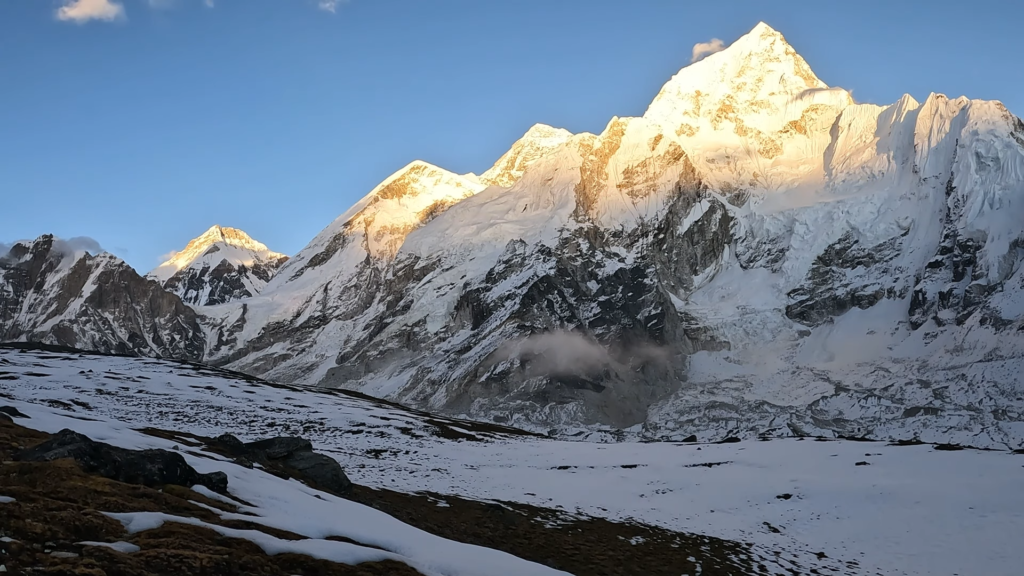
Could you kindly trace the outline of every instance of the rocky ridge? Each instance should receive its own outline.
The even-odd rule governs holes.
[[[159,284],[138,275],[130,266],[109,253],[91,254],[85,251],[70,249],[67,244],[48,234],[33,241],[15,243],[6,254],[0,254],[0,341],[36,341],[112,353],[177,358],[196,361],[203,359],[205,338],[199,315],[176,296],[163,290]]]

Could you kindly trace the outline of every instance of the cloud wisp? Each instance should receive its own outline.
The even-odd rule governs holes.
[[[55,238],[52,249],[63,254],[70,255],[80,252],[87,252],[92,255],[96,255],[105,251],[95,239],[83,236],[66,239]]]
[[[55,15],[58,20],[83,24],[92,20],[112,22],[126,19],[125,9],[123,5],[112,0],[65,0],[62,6],[57,9]]]
[[[319,9],[328,12],[332,13],[336,13],[338,6],[347,0],[318,0],[317,5]]]
[[[722,40],[717,38],[713,38],[707,42],[701,42],[694,45],[692,51],[691,63],[697,62],[710,55],[724,50],[726,46]]]
[[[53,14],[57,20],[79,24],[84,24],[92,21],[113,22],[127,20],[127,13],[123,0],[58,0],[59,6]],[[334,15],[342,5],[347,4],[350,0],[311,0],[317,9]],[[182,4],[184,0],[144,0],[144,5],[153,10],[168,10],[176,8]],[[198,0],[205,8],[213,8],[219,3],[215,0]]]

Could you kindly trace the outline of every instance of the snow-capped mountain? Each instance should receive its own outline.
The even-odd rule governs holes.
[[[45,234],[34,241],[15,243],[6,254],[0,254],[0,341],[36,341],[104,352],[201,360],[204,348],[204,334],[195,311],[182,303],[178,297],[163,290],[159,284],[143,278],[117,257],[105,252],[94,255],[70,243]]]
[[[836,433],[1017,447],[1024,437],[1024,124],[999,103],[930,94],[922,103],[907,95],[889,106],[858,104],[846,90],[827,86],[776,30],[762,23],[727,48],[681,70],[664,86],[641,118],[613,118],[600,134],[575,134],[538,124],[482,175],[458,175],[417,160],[392,175],[326,228],[261,287],[223,296],[201,274],[196,288],[175,288],[189,301],[203,305],[205,361],[281,381],[349,388],[429,410],[538,428],[613,427],[660,438]],[[156,276],[166,283],[182,270],[213,268],[202,247]]]
[[[512,146],[510,150],[500,157],[493,166],[479,177],[480,181],[488,185],[509,187],[519,180],[528,167],[539,159],[549,154],[567,141],[572,135],[569,131],[541,124],[536,124],[529,129],[526,134]]]
[[[642,423],[649,434],[753,435],[831,430],[842,434],[968,436],[993,444],[1019,439],[1024,390],[1019,378],[1024,352],[1021,253],[1024,212],[1024,125],[1000,104],[930,95],[923,103],[906,96],[890,106],[857,104],[846,90],[826,86],[778,32],[761,23],[731,46],[682,70],[663,87],[642,118],[614,118],[599,136],[536,127],[476,182],[416,162],[392,177],[329,227],[280,272],[261,297],[217,308],[221,321],[209,359],[274,378],[356,389],[434,410],[535,426],[597,424],[626,427]]]
[[[147,277],[160,282],[165,289],[179,296],[187,304],[201,306],[220,304],[230,301],[253,296],[259,293],[283,263],[289,259],[285,255],[270,251],[265,245],[254,240],[241,230],[215,225],[200,236],[190,241],[183,250],[175,253],[171,258],[149,273]]]

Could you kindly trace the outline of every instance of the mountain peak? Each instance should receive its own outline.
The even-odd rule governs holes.
[[[562,128],[558,128],[542,123],[536,123],[527,130],[522,139],[558,138],[564,139],[570,137],[572,133]]]
[[[829,88],[813,72],[805,61],[777,30],[760,21],[754,28],[724,49],[684,68],[671,79],[665,88],[696,90],[706,93],[715,91],[726,93],[738,89],[745,95],[780,93],[792,96],[806,90]]]
[[[784,41],[783,35],[778,31],[763,21],[759,21],[748,33],[741,37],[741,39],[756,39],[759,41],[778,39],[782,39]]]
[[[832,122],[841,111],[855,102],[846,90],[831,88],[818,78],[807,63],[778,31],[761,21],[750,31],[725,48],[683,68],[666,83],[644,114],[644,118],[657,124],[667,133],[676,135],[692,159],[705,164],[707,181],[714,185],[719,177],[751,187],[771,188],[776,184],[765,175],[765,169],[777,161],[779,174],[771,174],[776,181],[787,169],[783,157],[797,158],[810,152],[817,158],[827,145]],[[726,157],[732,158],[728,163],[720,162]]]
[[[478,180],[487,185],[493,185],[505,187],[510,187],[521,178],[526,169],[533,163],[570,139],[574,135],[567,130],[539,123],[531,126],[523,136],[513,144],[511,148],[496,161],[494,165],[480,176]]]
[[[201,235],[190,242],[199,245],[208,246],[217,242],[222,242],[232,245],[242,247],[261,247],[264,251],[266,248],[264,245],[254,240],[242,230],[215,224]]]
[[[264,244],[255,240],[242,230],[215,224],[199,236],[190,241],[183,250],[174,253],[163,263],[147,275],[163,283],[179,271],[203,259],[204,255],[216,253],[221,246],[234,248],[231,260],[239,260],[231,263],[251,264],[253,258],[270,259],[279,259],[285,255],[270,251]],[[218,262],[224,257],[219,255],[214,257]]]

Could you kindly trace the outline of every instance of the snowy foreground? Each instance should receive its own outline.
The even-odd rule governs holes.
[[[825,574],[1018,575],[1022,559],[1018,539],[1024,528],[1024,456],[998,451],[942,451],[929,445],[897,446],[868,442],[792,440],[722,444],[634,443],[574,443],[493,431],[334,392],[270,385],[209,369],[155,360],[0,350],[0,404],[14,406],[31,417],[20,424],[51,432],[70,427],[95,439],[130,448],[172,447],[174,443],[134,431],[147,426],[211,436],[230,431],[245,440],[295,433],[310,439],[317,450],[337,457],[355,483],[407,492],[427,491],[486,500],[512,501],[620,521],[631,521],[751,543],[768,559],[777,551]],[[197,452],[185,455],[200,472],[223,470],[230,476],[229,491],[249,502],[260,523],[309,536],[300,545],[261,536],[266,550],[302,552],[346,562],[399,558],[427,574],[558,574],[562,573],[493,550],[451,542],[420,531],[372,509]],[[133,529],[143,529],[161,518],[140,514],[122,519]],[[323,539],[331,533],[386,548],[388,552]],[[784,561],[770,565],[772,572],[782,572]]]

